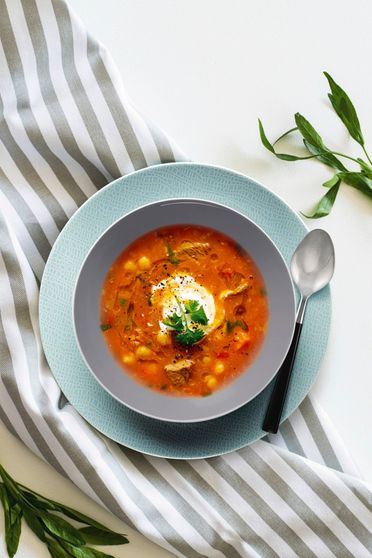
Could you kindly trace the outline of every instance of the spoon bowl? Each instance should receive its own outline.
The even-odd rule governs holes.
[[[334,247],[331,239],[328,233],[320,229],[315,229],[303,239],[297,248],[292,258],[291,265],[291,273],[294,282],[304,297],[307,297],[323,288],[328,284],[334,273],[335,259]]]

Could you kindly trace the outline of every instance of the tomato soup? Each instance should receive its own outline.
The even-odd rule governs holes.
[[[263,342],[268,322],[268,305],[264,281],[257,267],[248,254],[234,241],[216,230],[192,225],[180,225],[154,230],[139,238],[124,250],[109,269],[103,285],[101,301],[101,330],[109,349],[124,371],[149,388],[173,395],[192,396],[207,396],[237,377],[253,362]]]

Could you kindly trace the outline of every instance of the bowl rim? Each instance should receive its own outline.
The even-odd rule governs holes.
[[[108,394],[121,404],[138,413],[156,420],[173,423],[195,423],[213,420],[231,413],[246,405],[261,393],[270,383],[274,379],[285,359],[291,344],[294,332],[296,320],[296,297],[294,284],[288,266],[281,253],[272,239],[257,223],[240,211],[226,204],[213,201],[206,198],[186,197],[169,198],[168,197],[145,203],[127,212],[111,223],[99,236],[88,250],[79,268],[74,285],[71,305],[73,332],[80,354],[87,368],[93,377]],[[75,315],[78,283],[83,270],[89,257],[105,235],[120,222],[132,215],[151,206],[176,204],[183,203],[212,205],[236,214],[253,225],[269,241],[284,265],[291,289],[292,297],[291,333],[283,356],[276,366],[276,370],[265,383],[244,401],[238,403],[227,410],[223,410],[208,417],[182,418],[171,418],[157,415],[139,408],[125,401],[107,386],[95,372],[89,363],[82,348],[77,330]],[[197,166],[205,166],[234,173],[249,179],[246,175],[226,168],[213,165],[203,165],[201,163]],[[171,396],[153,391],[159,396],[167,399]],[[223,234],[228,235],[216,227],[205,226],[206,228],[215,229]],[[127,374],[130,379],[138,385],[144,388],[141,384]],[[145,168],[125,176],[130,176],[139,172],[149,170]],[[174,396],[184,400],[193,398],[178,396]],[[179,165],[194,164],[186,162],[178,162]],[[252,363],[257,359],[260,349]],[[236,238],[231,237],[234,241],[239,242]],[[159,167],[164,167],[164,165],[155,165]],[[142,233],[137,238],[147,233]],[[276,196],[283,202],[282,198]],[[178,163],[171,163],[172,166]]]

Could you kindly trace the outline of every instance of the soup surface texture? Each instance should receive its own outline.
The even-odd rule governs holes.
[[[268,303],[263,279],[253,260],[236,242],[215,230],[192,225],[178,225],[152,231],[141,237],[126,248],[110,268],[104,282],[101,300],[101,331],[110,350],[125,372],[147,387],[173,395],[192,396],[207,396],[222,387],[242,373],[254,360],[263,342],[268,321]]]

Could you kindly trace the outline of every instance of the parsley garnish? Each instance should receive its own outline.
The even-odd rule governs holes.
[[[204,333],[201,329],[198,328],[194,330],[190,329],[187,329],[184,333],[180,333],[176,335],[176,341],[181,344],[187,346],[191,346],[199,341],[203,338],[205,334]]]
[[[205,313],[204,307],[196,300],[191,300],[183,304],[185,309],[177,298],[176,299],[180,313],[175,312],[164,321],[164,324],[173,329],[177,334],[174,339],[179,343],[185,346],[191,346],[201,340],[205,335],[204,331],[193,324],[208,325],[208,319]],[[188,316],[191,321],[191,324],[189,324]]]
[[[185,308],[186,314],[189,314],[192,321],[193,322],[204,325],[207,325],[208,321],[205,311],[203,306],[199,304],[195,299],[185,303]]]
[[[105,331],[110,329],[113,327],[109,324],[101,324],[100,327],[101,331]]]
[[[163,323],[178,332],[182,332],[184,329],[184,325],[182,317],[175,312],[165,320],[164,321]]]

